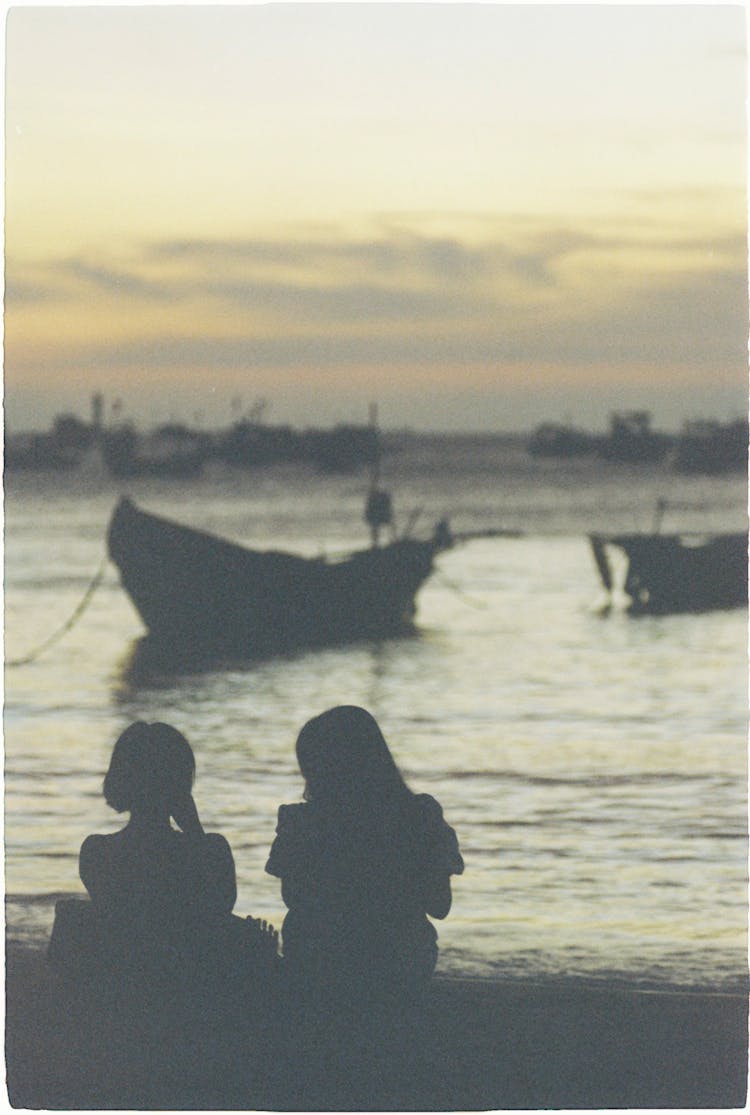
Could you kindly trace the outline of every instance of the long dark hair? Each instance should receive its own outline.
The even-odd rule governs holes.
[[[305,800],[325,810],[381,812],[412,799],[412,793],[406,784],[393,758],[383,735],[374,717],[362,707],[346,705],[332,708],[308,721],[299,733],[296,745],[297,760],[305,781]]]

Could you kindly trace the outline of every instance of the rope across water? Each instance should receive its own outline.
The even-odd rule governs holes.
[[[84,612],[102,581],[108,564],[108,555],[105,554],[94,577],[86,589],[83,596],[70,616],[62,625],[32,651],[23,657],[6,661],[6,667],[18,667],[32,663],[47,649],[60,639],[64,634],[72,628]]]

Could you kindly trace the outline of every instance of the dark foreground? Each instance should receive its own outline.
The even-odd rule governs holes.
[[[176,1002],[129,1017],[115,1010],[93,1018],[90,997],[49,969],[41,953],[12,947],[7,954],[6,1062],[10,1103],[15,1107],[61,1109],[462,1110],[564,1108],[713,1108],[745,1106],[747,1071],[747,998],[741,995],[652,993],[585,987],[572,981],[524,985],[437,978],[420,1013],[401,1012],[382,1026],[366,1025],[355,1016],[332,1033],[314,1019],[311,1025],[289,1017],[273,1018],[263,1009],[244,1011],[242,1024],[204,1003],[197,1023],[187,1022]]]

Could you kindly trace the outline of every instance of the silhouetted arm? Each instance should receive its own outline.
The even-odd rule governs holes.
[[[308,855],[310,843],[310,835],[305,821],[307,805],[282,805],[279,809],[276,833],[265,868],[266,872],[281,879],[281,892],[284,901],[288,908],[295,904],[309,892],[309,872]]]
[[[192,837],[200,837],[205,835],[193,797],[189,794],[173,804],[171,814],[175,822],[185,835]]]
[[[202,858],[203,898],[207,912],[223,914],[232,912],[237,896],[235,866],[230,846],[224,837],[216,833],[205,834],[193,796],[189,794],[173,803],[171,815],[185,836],[192,842],[198,842],[195,854]]]
[[[436,872],[425,878],[423,897],[425,912],[432,917],[443,920],[449,913],[452,903],[452,895],[449,874]]]
[[[304,896],[309,893],[309,885],[295,873],[289,873],[281,877],[281,892],[282,898],[288,908],[299,903]]]
[[[452,896],[450,875],[463,873],[464,866],[455,831],[444,821],[441,805],[428,795],[422,795],[420,799],[427,830],[428,851],[425,863],[422,887],[422,896],[425,912],[432,917],[442,919],[448,915],[452,904]]]
[[[205,880],[206,900],[212,912],[222,914],[232,912],[237,895],[235,866],[230,846],[224,837],[215,833],[205,835],[204,847],[205,861]]]

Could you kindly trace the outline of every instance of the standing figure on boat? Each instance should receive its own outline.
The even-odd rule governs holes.
[[[305,992],[359,1001],[387,996],[412,997],[428,982],[437,960],[437,934],[429,918],[445,919],[452,904],[450,876],[464,870],[454,830],[444,821],[441,806],[430,795],[412,793],[402,778],[377,722],[366,710],[353,706],[338,706],[310,720],[300,731],[296,746],[299,767],[305,781],[304,803],[280,806],[276,834],[265,870],[281,879],[282,896],[288,908],[282,931],[284,960],[291,986]]]

